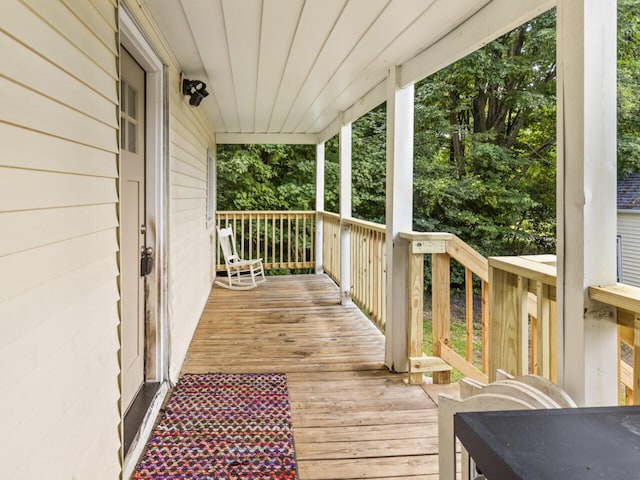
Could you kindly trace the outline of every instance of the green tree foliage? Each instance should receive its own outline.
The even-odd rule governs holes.
[[[218,194],[217,203],[219,210],[310,210],[315,208],[315,147],[307,145],[302,146],[282,145],[219,145],[218,150]]]
[[[638,95],[638,85],[640,85],[640,3],[636,0],[618,0],[619,17],[618,15],[618,138],[617,158],[618,162],[618,177],[624,177],[630,173],[640,171],[640,95]]]
[[[555,15],[549,12],[522,26],[416,85],[415,203],[414,210],[416,229],[423,231],[447,231],[455,233],[486,254],[512,254],[550,249],[555,229]]]
[[[382,104],[352,124],[352,213],[354,217],[380,223],[385,223],[386,158],[386,105]],[[325,203],[327,210],[338,213],[339,209],[339,166],[338,135],[326,142],[325,191]]]
[[[415,96],[414,195],[414,229],[421,231],[445,231],[455,233],[486,255],[554,252],[555,246],[556,86],[555,11],[549,11],[417,84]],[[315,194],[314,148],[307,146],[222,146],[219,152],[219,205],[221,209],[313,209]],[[636,0],[619,0],[618,168],[620,176],[640,169],[640,96],[636,93],[640,79],[640,3]],[[383,223],[385,214],[385,104],[353,123],[352,195],[353,215],[363,219]],[[338,139],[334,137],[326,144],[325,187],[326,210],[337,212],[339,203]]]

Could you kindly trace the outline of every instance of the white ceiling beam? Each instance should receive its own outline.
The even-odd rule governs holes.
[[[342,118],[344,122],[350,123],[354,122],[370,111],[375,108],[386,100],[386,80],[381,82],[359,99],[357,103],[353,105],[342,113]],[[323,142],[327,141],[338,133],[341,125],[339,116],[319,134],[320,141]]]
[[[478,49],[529,20],[552,8],[557,4],[556,0],[493,0],[483,8],[463,22],[456,28],[428,47],[418,55],[403,64],[400,73],[400,86],[404,87],[427,77]]]
[[[321,142],[318,134],[279,134],[257,133],[216,133],[216,143],[219,144],[311,144],[316,145]]]

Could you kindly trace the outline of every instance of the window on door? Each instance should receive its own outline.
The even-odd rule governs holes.
[[[136,89],[123,79],[121,83],[121,149],[128,151],[132,153],[137,153],[138,147],[137,128],[138,124],[137,97],[138,93]]]

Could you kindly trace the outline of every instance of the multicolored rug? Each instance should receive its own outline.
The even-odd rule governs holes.
[[[161,420],[154,430],[143,456],[133,475],[132,479],[182,479],[215,480],[247,479],[256,480],[298,480],[286,378],[285,374],[186,374],[180,379],[164,409]]]

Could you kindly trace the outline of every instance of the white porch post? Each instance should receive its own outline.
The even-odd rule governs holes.
[[[558,107],[558,167],[557,174],[558,190],[557,205],[558,227],[558,379],[561,386],[581,405],[617,404],[617,357],[615,313],[612,309],[590,301],[587,289],[589,285],[616,283],[616,2],[608,0],[558,0],[557,23],[558,81],[557,85]]]
[[[351,284],[350,271],[351,265],[350,226],[342,221],[351,217],[352,213],[352,190],[351,186],[352,182],[352,123],[342,124],[340,130],[339,137],[340,193],[339,191],[341,233],[340,240],[340,277],[341,303],[344,305],[351,303]]]
[[[315,273],[320,274],[324,273],[323,260],[323,217],[322,213],[324,210],[324,188],[325,166],[325,142],[316,145],[316,219],[315,242]]]
[[[403,88],[398,87],[398,67],[389,70],[387,82],[386,193],[386,271],[387,293],[386,348],[385,363],[391,371],[403,372],[408,370],[407,343],[407,330],[409,314],[408,277],[409,244],[398,236],[400,231],[412,231],[413,207],[413,149],[414,115],[414,88],[413,84]]]

